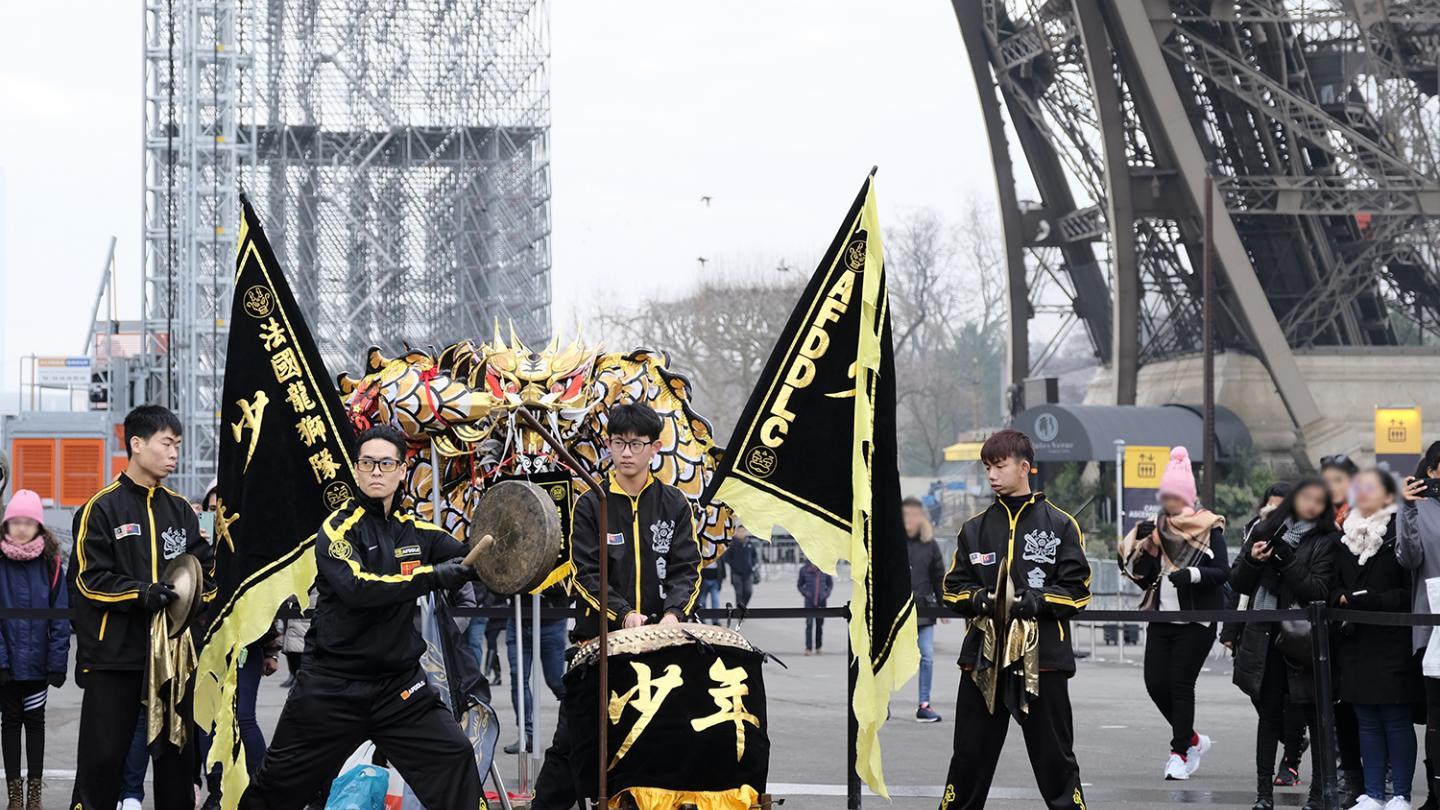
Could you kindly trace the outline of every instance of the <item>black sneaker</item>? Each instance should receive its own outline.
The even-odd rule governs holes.
[[[1274,785],[1284,787],[1292,787],[1299,786],[1303,783],[1297,767],[1292,765],[1287,762],[1282,764],[1280,771],[1275,777],[1273,781]]]
[[[921,704],[918,708],[915,717],[917,723],[936,723],[941,721],[942,717],[932,710],[929,704]]]

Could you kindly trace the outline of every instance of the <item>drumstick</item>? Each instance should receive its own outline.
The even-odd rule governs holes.
[[[462,560],[463,565],[472,566],[480,559],[480,557],[494,545],[494,539],[491,535],[486,534],[476,543]]]

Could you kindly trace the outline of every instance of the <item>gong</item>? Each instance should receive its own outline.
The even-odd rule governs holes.
[[[165,607],[167,615],[170,639],[178,637],[186,631],[198,612],[204,585],[202,566],[198,559],[192,554],[182,553],[168,564],[161,576],[160,581],[170,583],[178,597]]]
[[[470,555],[477,575],[492,593],[503,595],[529,592],[540,586],[555,567],[561,550],[561,525],[557,505],[541,487],[523,480],[507,480],[491,485],[481,498],[467,528],[467,540],[473,549]],[[492,540],[482,542],[488,535]]]

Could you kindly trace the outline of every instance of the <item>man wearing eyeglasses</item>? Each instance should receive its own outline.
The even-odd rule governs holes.
[[[609,553],[609,593],[607,619],[611,630],[653,624],[675,624],[690,619],[698,598],[702,561],[690,501],[681,490],[657,481],[651,474],[651,463],[659,448],[662,422],[654,410],[642,404],[622,404],[609,409],[607,429],[612,472],[600,482],[604,492],[588,491],[577,501],[572,523],[571,546],[580,613],[571,639],[579,643],[599,635],[599,553]],[[579,794],[570,762],[571,740],[563,711],[536,784],[532,810],[568,810],[576,804]],[[607,497],[608,523],[602,536],[598,521],[600,498]]]
[[[364,740],[371,740],[398,770],[422,803],[429,808],[480,808],[482,784],[471,745],[418,666],[425,647],[416,625],[417,598],[435,590],[453,590],[476,578],[473,569],[458,561],[467,549],[441,528],[403,511],[397,492],[405,477],[406,437],[392,426],[374,426],[357,437],[355,478],[363,494],[330,514],[316,536],[316,612],[307,638],[304,662],[277,725],[271,747],[240,802],[241,808],[299,809],[336,775],[346,759]]]

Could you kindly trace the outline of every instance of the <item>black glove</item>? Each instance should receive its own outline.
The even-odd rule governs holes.
[[[0,684],[5,684],[10,683],[13,679],[12,669],[4,668],[0,670]]]
[[[993,615],[994,608],[992,595],[982,587],[976,590],[971,598],[971,603],[973,612],[976,617],[985,617]]]
[[[457,559],[436,564],[433,569],[434,578],[438,587],[445,590],[453,590],[462,586],[466,583],[475,580],[477,576],[473,567],[465,564]]]
[[[62,687],[66,681],[66,675],[62,672],[53,672],[48,675],[47,680],[51,686],[58,688]]]
[[[1041,594],[1033,589],[1022,592],[1011,609],[1011,617],[1022,619],[1033,619],[1038,617],[1042,604]]]
[[[1177,586],[1195,584],[1193,580],[1190,568],[1181,568],[1170,573],[1167,577],[1172,585]]]
[[[163,609],[171,602],[177,599],[178,595],[173,588],[171,584],[163,582],[151,583],[144,596],[144,607],[152,613]]]

